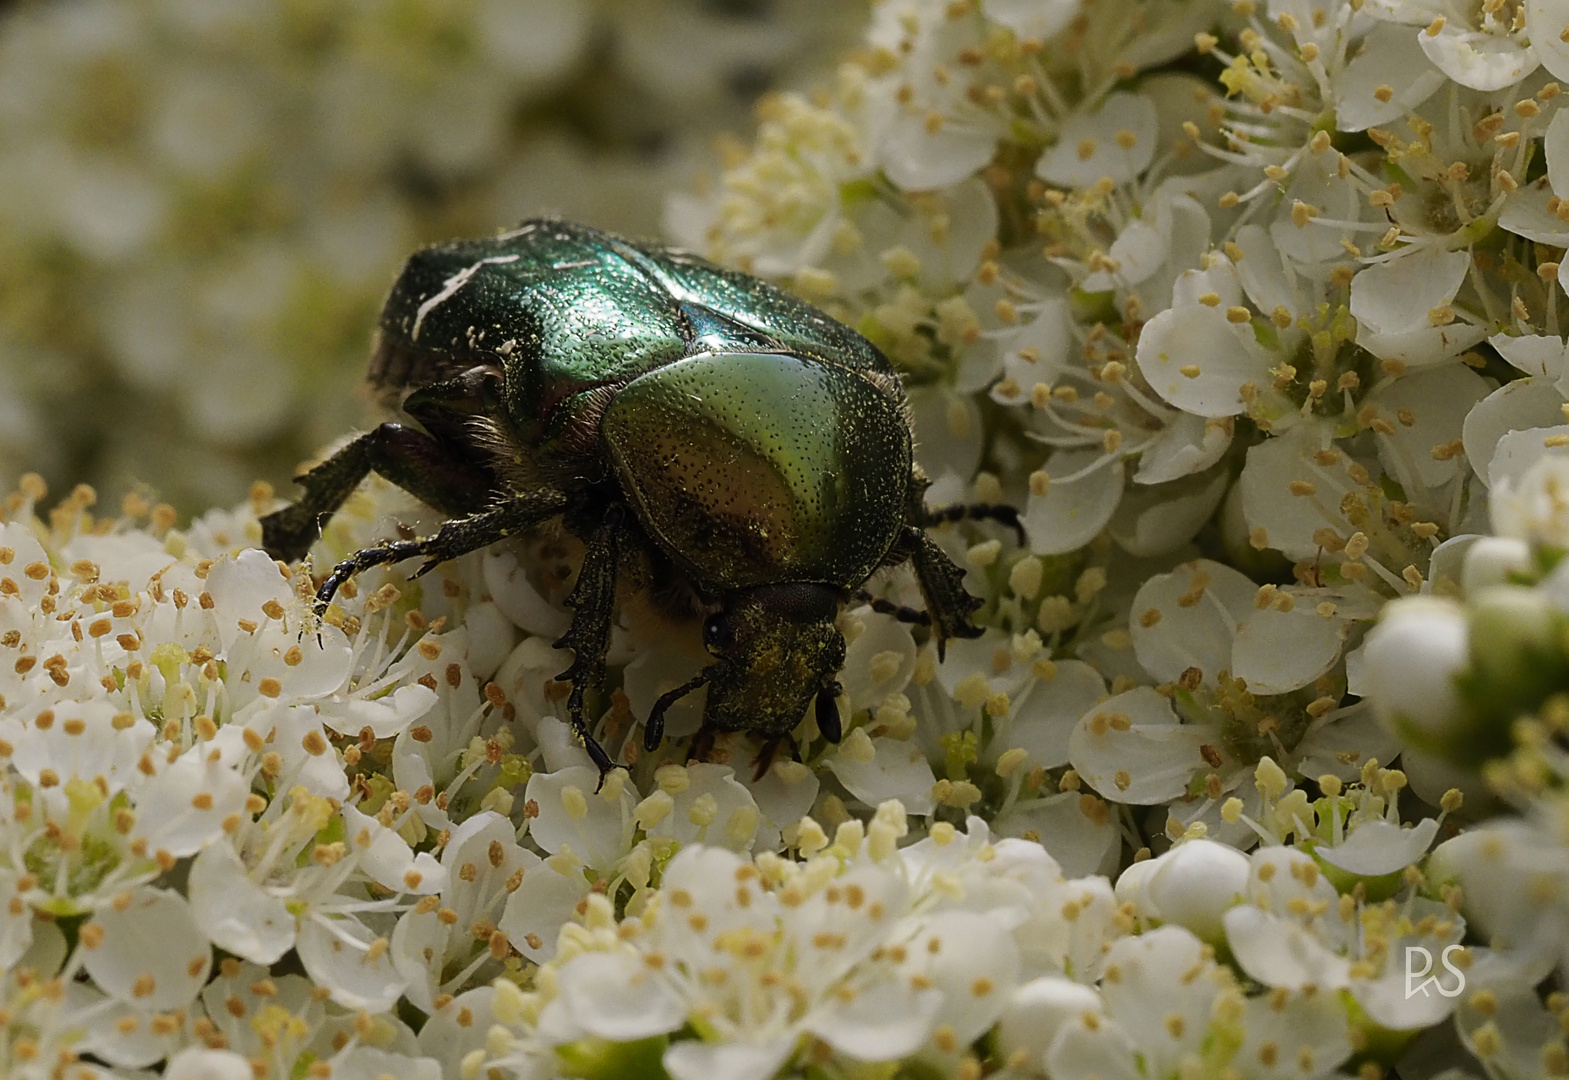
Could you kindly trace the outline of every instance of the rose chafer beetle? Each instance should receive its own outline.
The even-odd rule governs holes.
[[[336,566],[316,595],[319,612],[354,573],[420,556],[422,574],[439,563],[554,520],[585,544],[583,564],[567,602],[575,613],[558,646],[571,649],[569,722],[603,775],[614,764],[584,723],[584,691],[602,682],[619,581],[644,589],[669,618],[704,618],[701,637],[714,661],[689,682],[660,697],[646,722],[644,745],[651,753],[661,742],[664,713],[679,697],[708,685],[702,740],[720,732],[751,732],[766,740],[762,768],[816,699],[817,726],[831,742],[841,736],[836,699],[846,645],[834,623],[844,605],[880,567],[912,562],[928,610],[922,613],[875,600],[874,609],[931,627],[937,642],[980,634],[968,616],[981,603],[964,590],[961,573],[923,528],[971,516],[1020,525],[1012,507],[982,504],[929,512],[921,499],[928,482],[914,462],[910,419],[901,383],[886,358],[865,338],[778,288],[686,253],[558,221],[535,220],[495,237],[431,246],[412,255],[385,302],[368,376],[421,427],[385,422],[297,478],[304,496],[262,521],[265,548],[277,558],[302,558],[325,522],[371,470],[449,516],[434,536],[362,549]]]

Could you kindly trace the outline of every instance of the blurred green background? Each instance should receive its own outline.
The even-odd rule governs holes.
[[[0,490],[11,490],[22,471],[40,471],[55,490],[86,480],[110,500],[138,487],[188,513],[240,500],[254,479],[270,480],[284,495],[297,464],[346,430],[372,422],[376,411],[360,384],[376,309],[404,257],[421,242],[493,231],[532,214],[554,213],[633,234],[657,234],[665,194],[702,183],[723,134],[746,139],[756,98],[773,88],[810,86],[856,38],[866,14],[859,0],[50,0],[0,4]]]

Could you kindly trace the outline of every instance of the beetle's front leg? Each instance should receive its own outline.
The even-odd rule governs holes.
[[[339,588],[355,574],[375,566],[395,563],[410,558],[423,557],[427,561],[413,576],[420,576],[441,563],[476,550],[541,523],[562,513],[568,506],[568,497],[557,491],[546,489],[514,496],[480,513],[447,521],[433,537],[418,540],[385,542],[375,547],[360,550],[336,565],[316,594],[317,615],[323,614]]]
[[[263,546],[272,556],[290,561],[301,558],[320,535],[322,523],[336,511],[370,471],[376,472],[424,502],[452,516],[472,514],[481,508],[495,481],[484,468],[428,434],[390,421],[350,442],[320,464],[295,479],[305,493],[298,501],[262,518]]]
[[[612,505],[588,540],[585,557],[575,585],[565,603],[575,611],[568,631],[554,643],[557,648],[571,648],[575,654],[571,666],[556,678],[571,681],[568,709],[571,726],[599,771],[601,780],[615,765],[590,732],[583,715],[586,689],[602,684],[610,638],[621,549],[624,537],[623,507]]]
[[[963,572],[920,527],[906,526],[900,545],[911,560],[931,619],[941,659],[948,637],[975,638],[984,632],[970,621],[969,615],[983,604],[982,600],[969,594],[963,584]]]
[[[306,472],[296,477],[295,481],[304,491],[303,496],[293,503],[262,518],[263,547],[271,556],[291,562],[302,557],[320,534],[321,522],[335,511],[371,470],[369,447],[374,437],[374,432],[358,437]]]

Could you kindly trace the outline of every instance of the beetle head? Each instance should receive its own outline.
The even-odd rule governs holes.
[[[708,726],[721,731],[750,731],[768,737],[784,736],[795,728],[813,697],[821,690],[829,702],[839,689],[833,678],[845,660],[845,643],[835,624],[841,599],[835,590],[825,585],[793,583],[758,587],[730,595],[721,611],[710,617],[703,627],[704,644],[719,662],[711,668],[705,718]]]

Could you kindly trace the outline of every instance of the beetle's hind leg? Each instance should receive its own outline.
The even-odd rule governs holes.
[[[368,473],[374,471],[438,510],[454,516],[471,514],[483,507],[494,482],[488,471],[424,432],[396,423],[385,423],[354,440],[295,480],[305,491],[298,501],[261,519],[264,548],[272,555],[290,562],[301,558],[318,537],[323,524],[351,494]]]
[[[571,726],[599,771],[601,784],[605,775],[615,766],[609,756],[593,737],[583,716],[585,694],[588,688],[603,683],[606,657],[609,646],[621,549],[624,539],[623,508],[612,504],[590,536],[577,582],[564,603],[575,610],[569,630],[554,643],[557,648],[571,648],[575,656],[571,666],[556,679],[571,681],[568,709]]]
[[[568,506],[568,497],[554,490],[545,489],[511,497],[479,513],[447,521],[433,537],[417,540],[384,542],[377,546],[360,550],[336,565],[316,594],[317,615],[322,614],[342,584],[357,573],[375,566],[396,563],[410,558],[423,557],[426,561],[413,576],[418,577],[441,563],[476,550],[561,514]]]
[[[976,503],[972,504],[958,504],[932,509],[922,507],[919,519],[916,524],[926,527],[965,520],[994,521],[1005,525],[1013,530],[1020,546],[1025,546],[1027,542],[1026,532],[1015,507],[1005,504]]]

